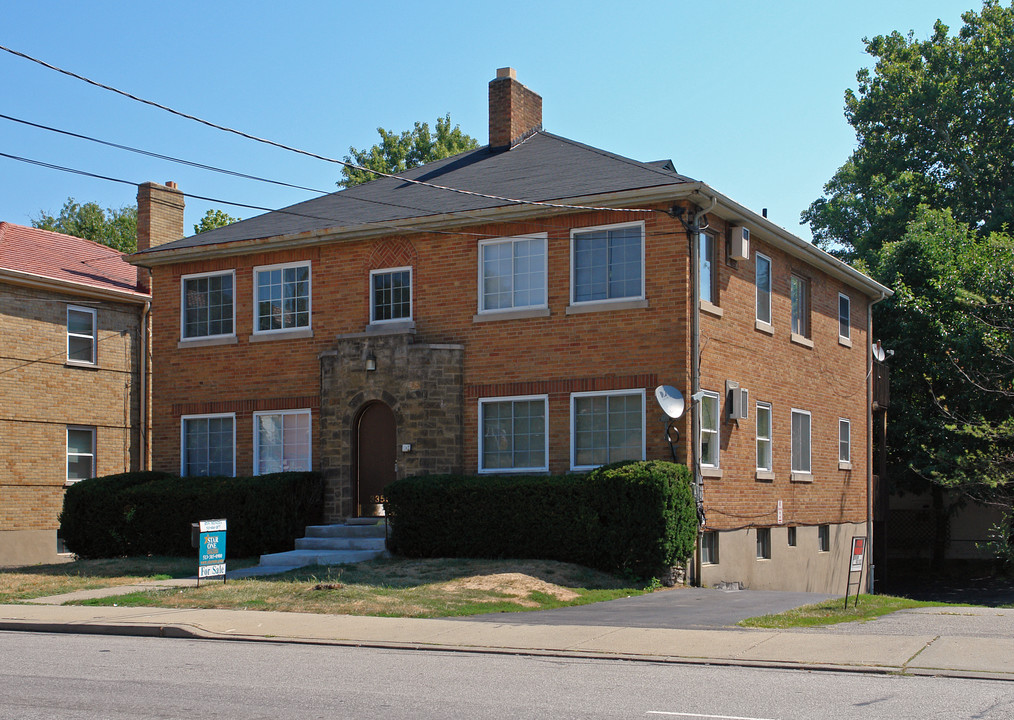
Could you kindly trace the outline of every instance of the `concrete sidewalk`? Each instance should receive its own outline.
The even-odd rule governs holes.
[[[522,622],[480,623],[446,619],[409,619],[253,611],[26,605],[0,605],[0,630],[86,633],[324,644],[395,648],[547,655],[572,657],[910,674],[1014,680],[1014,639],[1008,636],[964,635],[953,625],[948,628],[953,634],[915,631],[919,628],[932,628],[937,618],[933,612],[917,611],[904,632],[875,633],[875,621],[843,632],[840,626],[829,631],[710,630],[526,624]],[[979,624],[1005,612],[1004,629],[1014,621],[1014,611],[988,609],[988,614],[969,614]],[[940,608],[940,616],[956,617],[955,608]]]

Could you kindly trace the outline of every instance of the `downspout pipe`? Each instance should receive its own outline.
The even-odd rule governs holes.
[[[873,354],[872,345],[873,331],[872,318],[873,306],[887,298],[887,294],[881,292],[879,297],[875,299],[869,304],[867,322],[867,427],[866,439],[867,481],[867,511],[866,526],[867,548],[867,586],[869,594],[874,594],[875,582],[875,566],[873,562],[873,547],[874,543],[873,530],[873,437],[874,433],[873,422]],[[880,482],[885,482],[883,477]]]
[[[148,367],[147,359],[149,355],[151,339],[149,329],[150,311],[151,301],[145,301],[141,315],[139,328],[140,336],[140,343],[139,382],[140,390],[138,426],[140,449],[140,470],[150,470],[150,460],[148,449],[150,430],[147,420],[148,416],[148,383],[147,379]]]
[[[699,233],[703,228],[701,222],[705,215],[713,209],[717,203],[717,197],[711,197],[709,206],[695,213],[691,222],[686,226],[690,248],[691,291],[690,295],[691,307],[691,398],[699,397],[700,387],[700,267],[699,256],[700,248]],[[701,543],[705,521],[703,497],[704,491],[699,459],[698,442],[700,429],[699,400],[690,402],[691,420],[690,456],[692,460],[691,467],[693,475],[695,500],[697,505],[699,526],[694,565],[693,585],[701,586]]]

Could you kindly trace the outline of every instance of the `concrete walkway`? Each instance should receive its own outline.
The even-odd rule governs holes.
[[[323,644],[458,651],[537,654],[572,657],[910,674],[1014,680],[1014,611],[989,608],[929,608],[900,612],[865,624],[853,623],[809,630],[699,629],[568,623],[566,613],[555,611],[555,623],[531,622],[531,614],[512,614],[479,622],[456,619],[409,619],[255,611],[66,606],[57,603],[99,596],[109,596],[144,588],[192,585],[193,579],[164,581],[75,593],[17,605],[0,605],[0,630],[87,633]]]

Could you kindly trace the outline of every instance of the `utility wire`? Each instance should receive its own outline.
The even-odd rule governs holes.
[[[343,195],[334,191],[311,188],[209,165],[112,142],[77,133],[48,126],[17,118],[4,114],[0,114],[0,118],[44,130],[73,137],[143,155],[236,177],[253,180],[316,193],[324,195],[331,195],[347,200],[400,208],[424,212],[436,212],[424,208],[366,198]]]
[[[467,190],[426,182],[376,170],[297,148],[209,121],[193,115],[179,111],[157,102],[145,99],[54,65],[0,44],[0,49],[9,53],[86,83],[195,122],[251,140],[299,154],[379,176],[403,182],[461,194],[514,204],[539,206],[563,209],[586,210],[609,210],[636,213],[651,213],[655,210],[639,208],[616,208],[576,205],[519,199]]]
[[[188,198],[260,211],[278,213],[328,222],[339,222],[337,218],[298,212],[287,209],[277,209],[189,193],[181,192],[184,197]],[[135,187],[139,184],[137,182],[108,176],[6,153],[0,152],[1,157],[46,168]],[[468,236],[484,239],[506,237],[502,234],[470,232],[455,230],[447,230],[415,228],[379,222],[374,224],[377,227],[387,228],[399,233],[412,232],[427,234],[455,236]],[[658,235],[669,235],[663,232]]]
[[[130,186],[137,187],[138,183],[131,181],[15,155],[1,152],[0,157],[55,170]],[[337,218],[298,212],[287,209],[276,209],[189,193],[180,191],[182,196],[192,199],[268,212],[279,213],[328,222],[339,222]],[[458,230],[446,230],[415,228],[379,222],[375,226],[388,228],[400,233],[412,232],[454,236],[467,236],[485,239],[508,237],[501,233],[483,233]],[[644,237],[671,237],[672,233],[664,231],[644,232]],[[658,212],[667,215],[664,211],[646,210],[644,212]],[[350,196],[349,200],[359,200]],[[506,221],[513,223],[519,221]]]

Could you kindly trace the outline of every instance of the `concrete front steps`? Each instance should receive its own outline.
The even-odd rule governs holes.
[[[386,535],[386,521],[382,518],[349,518],[344,524],[307,526],[305,538],[295,539],[295,549],[291,551],[261,555],[259,568],[293,568],[316,564],[329,565],[356,563],[388,555],[385,545]]]

